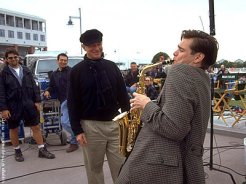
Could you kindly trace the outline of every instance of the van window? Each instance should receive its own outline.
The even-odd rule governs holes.
[[[44,73],[48,73],[50,71],[54,71],[58,68],[57,61],[56,59],[41,59],[37,61],[36,67],[36,71],[35,73],[36,75]],[[78,63],[83,59],[80,58],[70,58],[68,61],[68,66],[72,67]]]

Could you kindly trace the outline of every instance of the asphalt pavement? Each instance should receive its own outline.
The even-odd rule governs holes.
[[[54,134],[50,134],[46,140],[48,150],[55,154],[56,158],[51,160],[38,158],[38,151],[37,146],[27,137],[30,137],[31,133],[29,128],[25,128],[26,141],[21,144],[22,151],[25,158],[25,162],[16,162],[13,155],[14,153],[12,146],[7,143],[0,145],[1,165],[1,183],[8,184],[87,184],[86,174],[84,164],[82,152],[81,148],[73,153],[66,153],[65,149],[66,149],[68,145],[62,145],[58,135]],[[211,138],[211,129],[209,124],[204,145],[204,157],[203,155],[206,183],[209,184],[233,184],[231,183],[241,184],[246,181],[245,177],[246,173],[246,152],[243,144],[243,140],[246,136],[246,121],[242,121],[234,127],[226,126],[218,117],[214,117],[214,133],[212,137],[213,139],[213,147],[210,142]],[[105,178],[105,184],[113,184],[108,166],[107,159],[105,158],[104,170]]]

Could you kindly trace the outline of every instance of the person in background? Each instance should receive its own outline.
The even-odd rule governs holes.
[[[147,76],[151,76],[153,79],[156,78],[164,78],[162,79],[166,78],[166,74],[163,68],[163,65],[162,65],[152,68],[152,71],[151,69],[148,73],[147,71]],[[155,54],[151,62],[153,64],[161,62],[165,62],[164,61],[169,59],[170,57],[164,52],[160,52],[156,54]]]
[[[137,62],[131,62],[130,67],[130,69],[125,77],[125,82],[127,91],[130,95],[131,96],[137,89],[137,84],[139,80],[139,75],[138,77],[139,73],[138,67],[136,63]]]
[[[49,152],[44,144],[39,124],[40,117],[39,115],[41,98],[40,97],[40,92],[35,82],[31,72],[28,68],[20,64],[19,59],[19,53],[15,49],[11,48],[6,50],[5,54],[5,58],[6,64],[0,74],[0,111],[3,118],[7,120],[9,130],[10,134],[10,139],[15,151],[14,157],[17,162],[21,162],[25,160],[19,145],[18,128],[22,120],[24,120],[24,126],[30,126],[32,130],[34,139],[38,145],[39,150],[38,155],[39,157],[44,158],[51,159],[55,158],[55,155]]]
[[[160,90],[164,84],[167,75],[166,73],[167,71],[165,69],[167,65],[161,64],[163,65],[160,65],[151,69],[151,70],[146,73],[147,76],[151,76],[154,81],[154,86],[156,86],[159,92]],[[156,54],[155,54],[151,62],[153,64],[159,63],[163,63],[166,59],[167,60],[171,58],[164,52],[160,52]]]
[[[58,69],[52,73],[51,74],[49,86],[45,91],[43,95],[48,99],[55,94],[56,94],[61,105],[61,122],[62,128],[67,131],[70,135],[71,136],[70,143],[69,147],[66,150],[67,154],[68,153],[75,151],[79,148],[78,143],[74,134],[73,133],[69,119],[67,104],[67,96],[69,77],[70,72],[71,68],[68,65],[68,56],[64,53],[60,53],[57,57],[57,59]]]
[[[0,58],[0,72],[1,72],[5,65],[5,63],[4,59]]]
[[[123,112],[128,111],[130,108],[129,99],[121,72],[115,63],[103,58],[102,33],[96,29],[92,29],[84,32],[80,37],[80,42],[82,43],[82,47],[86,52],[83,60],[71,69],[70,78],[70,84],[68,96],[68,107],[70,120],[74,134],[76,135],[77,140],[82,147],[84,159],[88,182],[90,184],[103,184],[104,180],[103,167],[105,154],[107,158],[113,181],[115,181],[118,175],[120,169],[125,159],[119,152],[118,136],[119,132],[118,125],[112,119],[119,114],[119,109]]]
[[[229,70],[225,67],[226,66],[222,64],[220,67],[220,69],[217,73],[217,75],[229,74]]]
[[[158,66],[156,69],[156,73],[155,78],[166,78],[166,74],[164,70],[162,65]],[[166,56],[164,54],[159,57],[159,62],[163,62],[166,60],[164,59],[169,59],[164,57]]]
[[[181,40],[178,45],[178,49],[174,52],[174,63],[170,69],[166,79],[165,84],[157,100],[157,103],[152,102],[149,97],[141,94],[134,93],[134,98],[130,100],[131,106],[131,111],[138,109],[143,109],[141,119],[143,126],[140,131],[137,138],[133,149],[122,168],[118,178],[116,184],[138,183],[145,184],[151,183],[156,184],[205,184],[205,177],[203,165],[203,145],[210,115],[211,105],[211,100],[210,79],[206,72],[209,66],[213,65],[216,61],[218,50],[218,43],[216,39],[210,35],[202,31],[194,30],[184,30],[181,35]]]
[[[214,71],[214,66],[210,66],[206,71],[209,76],[211,80],[211,83],[213,78],[213,82],[215,89],[217,86],[217,82],[216,81],[217,79],[217,75]]]
[[[158,94],[157,90],[156,89],[153,84],[153,80],[150,76],[146,76],[145,79],[145,84],[146,90],[145,90],[147,97],[148,97],[152,100],[155,100],[157,98]]]
[[[227,87],[225,83],[226,82],[222,80],[222,76],[228,74],[230,74],[229,71],[225,66],[225,65],[222,64],[220,67],[220,69],[217,73],[217,82],[219,82],[219,87],[223,89],[226,89]]]

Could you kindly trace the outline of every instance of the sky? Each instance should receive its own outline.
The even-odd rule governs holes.
[[[139,59],[143,59],[150,62],[154,55],[159,52],[166,52],[171,58],[179,43],[182,30],[189,29],[194,29],[203,30],[210,34],[209,21],[209,0],[68,0],[0,0],[0,7],[5,9],[12,10],[41,17],[46,19],[46,29],[48,50],[65,50],[73,54],[80,53],[80,44],[79,40],[80,32],[79,19],[72,19],[74,26],[67,26],[69,16],[79,17],[79,12],[78,8],[81,8],[82,28],[82,32],[87,30],[96,28],[103,33],[103,45],[105,54],[108,59],[120,61],[124,60],[135,61]],[[225,59],[230,61],[234,61],[238,59],[246,60],[246,52],[245,48],[246,38],[244,35],[246,32],[246,24],[242,22],[246,21],[246,0],[214,0],[215,24],[215,36],[219,43],[219,50],[217,60]]]

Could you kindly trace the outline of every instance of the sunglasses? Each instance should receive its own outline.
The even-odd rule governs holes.
[[[8,60],[12,60],[15,59],[15,60],[19,58],[19,56],[16,56],[12,57],[7,57]]]

